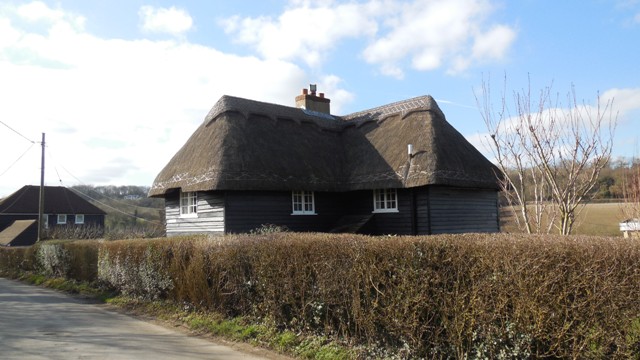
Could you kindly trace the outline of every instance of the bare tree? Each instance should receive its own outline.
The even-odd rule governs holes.
[[[598,104],[594,107],[576,101],[575,91],[573,87],[567,96],[567,106],[563,108],[558,95],[552,98],[552,86],[544,88],[534,100],[529,87],[513,94],[514,115],[512,115],[503,89],[500,109],[496,112],[492,103],[489,83],[483,81],[481,99],[475,96],[491,138],[490,144],[503,178],[502,186],[506,198],[520,228],[530,233],[549,232],[555,227],[564,235],[571,234],[576,217],[585,201],[589,199],[600,172],[609,161],[613,144],[613,134],[617,119],[613,114],[611,100],[602,106],[598,95]]]

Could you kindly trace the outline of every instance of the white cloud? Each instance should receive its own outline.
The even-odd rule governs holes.
[[[312,67],[318,66],[326,56],[327,52],[335,48],[340,41],[346,38],[353,38],[373,36],[377,30],[378,25],[374,18],[384,10],[383,1],[372,1],[366,4],[351,3],[343,4],[337,4],[331,1],[318,2],[296,1],[276,19],[270,17],[244,18],[236,16],[220,22],[228,34],[233,34],[238,42],[255,47],[259,54],[270,59],[293,60],[300,60]]]
[[[73,27],[77,29],[83,29],[86,21],[86,19],[82,16],[70,13],[66,13],[59,9],[53,9],[41,1],[34,1],[17,7],[16,12],[19,17],[30,22],[43,22],[56,23],[64,20],[67,26]]]
[[[33,2],[17,7],[17,14],[23,18],[27,20],[35,22],[43,20],[50,21],[55,21],[60,20],[64,18],[64,14],[61,10],[57,10],[49,8],[45,3],[38,1]]]
[[[487,0],[430,0],[353,2],[346,4],[337,4],[333,2],[312,2],[299,0],[290,2],[290,7],[276,19],[269,17],[234,17],[221,22],[226,32],[233,35],[238,42],[252,46],[265,58],[303,61],[310,67],[319,67],[330,51],[343,40],[349,38],[370,38],[369,45],[362,50],[363,60],[379,67],[381,73],[398,78],[404,77],[404,68],[408,62],[413,69],[427,71],[443,68],[452,73],[463,71],[477,62],[498,61],[505,57],[516,36],[515,30],[508,25],[491,23],[488,19],[494,9]]]
[[[640,88],[625,88],[621,89],[617,88],[613,88],[606,91],[600,96],[605,105],[607,101],[612,101],[613,111],[619,112],[620,116],[624,116],[632,111],[640,110]]]
[[[179,9],[173,6],[169,8],[157,8],[150,6],[142,6],[139,11],[139,15],[142,23],[141,26],[143,30],[148,32],[165,33],[176,35],[180,35],[190,30],[193,25],[193,21],[188,12],[182,9]]]
[[[472,54],[474,58],[479,59],[499,60],[505,57],[509,48],[515,39],[516,34],[513,29],[503,25],[497,25],[486,32],[480,34],[475,38],[472,50]]]
[[[380,65],[384,68],[396,69],[403,59],[410,59],[412,68],[422,71],[428,71],[444,67],[452,74],[466,70],[473,62],[502,59],[515,38],[515,31],[507,25],[495,25],[487,24],[487,19],[493,10],[488,2],[481,0],[418,0],[403,6],[399,12],[391,15],[389,30],[385,35],[375,41],[364,50],[364,57],[367,62]]]
[[[308,83],[308,75],[298,66],[287,61],[226,54],[213,48],[182,41],[163,41],[108,39],[97,37],[75,26],[74,18],[65,13],[47,24],[44,32],[37,32],[26,25],[19,26],[10,19],[21,17],[13,7],[13,12],[0,13],[0,55],[0,100],[0,119],[34,141],[39,141],[42,132],[47,133],[47,184],[58,185],[58,173],[66,186],[80,181],[92,184],[129,184],[150,185],[156,175],[203,120],[209,110],[222,95],[226,94],[293,106],[300,87]],[[0,197],[26,184],[38,184],[40,157],[38,146],[34,146],[16,165],[11,165],[31,144],[0,124],[0,174],[10,168],[0,179]],[[332,109],[337,112],[354,96],[340,88],[341,79],[329,75],[318,85],[332,100]]]
[[[559,107],[547,107],[539,113],[524,113],[520,116],[525,117],[529,116],[547,126],[553,120],[558,124],[553,128],[559,133],[565,132],[568,138],[574,136],[571,132],[577,129],[571,122],[581,122],[582,126],[578,129],[587,137],[593,129],[593,121],[600,117],[602,121],[600,130],[604,141],[610,134],[614,136],[613,152],[614,156],[638,156],[628,153],[628,147],[637,143],[639,135],[636,117],[640,114],[640,88],[614,88],[606,91],[600,95],[600,106],[598,110],[598,99],[587,100],[571,105],[572,100],[568,99],[568,104],[545,104],[545,106],[555,105]],[[522,118],[514,114],[518,111],[511,110],[511,117],[506,118],[502,121],[498,130],[504,138],[511,136],[515,136],[516,130],[521,124]],[[484,133],[466,137],[479,150],[490,159],[496,156],[491,152],[490,139],[490,133]],[[556,144],[560,150],[568,150],[567,145]],[[536,99],[532,99],[532,108],[537,109],[538,104]],[[617,125],[615,129],[608,125]],[[507,108],[515,105],[507,104]]]

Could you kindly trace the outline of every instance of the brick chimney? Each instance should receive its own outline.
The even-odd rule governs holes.
[[[295,100],[296,102],[296,107],[323,113],[330,114],[330,99],[324,97],[324,93],[319,93],[316,96],[316,84],[310,84],[309,89],[303,89],[301,95],[296,96]]]

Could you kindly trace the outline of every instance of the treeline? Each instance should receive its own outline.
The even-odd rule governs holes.
[[[119,186],[109,185],[105,186],[83,185],[71,186],[74,191],[107,213],[105,220],[105,236],[113,238],[130,237],[147,237],[150,233],[158,237],[164,230],[164,199],[146,197],[150,187],[130,185]]]
[[[637,191],[640,181],[640,158],[626,158],[620,157],[611,161],[601,170],[596,183],[590,193],[595,200],[606,201],[616,201],[633,200],[634,196],[632,192]],[[530,168],[523,172],[527,198],[534,199],[535,197],[533,192],[536,190],[535,182],[531,174]],[[585,171],[581,176],[587,176],[588,172]],[[517,177],[515,170],[512,176]],[[551,201],[550,196],[547,200]]]
[[[594,199],[617,199],[621,200],[629,197],[629,189],[637,187],[638,178],[637,174],[640,174],[640,158],[624,158],[620,157],[610,162],[607,167],[603,168],[598,179],[597,185],[594,189]]]
[[[119,186],[109,185],[105,186],[85,185],[76,185],[71,187],[89,200],[121,200],[126,202],[130,205],[134,205],[140,207],[163,208],[163,199],[149,198],[147,196],[150,187],[146,186],[127,185]]]

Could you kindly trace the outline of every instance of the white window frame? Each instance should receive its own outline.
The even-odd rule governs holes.
[[[377,189],[373,190],[373,209],[372,213],[395,213],[399,212],[398,207],[398,202],[397,189],[394,188],[390,189]]]
[[[315,211],[315,195],[313,191],[292,191],[292,215],[318,215]]]
[[[84,224],[84,220],[85,220],[84,214],[76,214],[75,217],[75,224]]]
[[[57,214],[57,222],[56,220],[57,225],[67,224],[67,215],[65,214]],[[64,219],[62,222],[61,219]]]
[[[49,228],[49,223],[48,218],[49,218],[48,214],[43,214],[43,218],[44,228],[47,229]]]
[[[179,209],[181,217],[197,217],[198,206],[197,205],[198,201],[197,192],[186,192],[180,191],[179,202]]]

